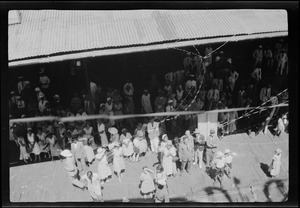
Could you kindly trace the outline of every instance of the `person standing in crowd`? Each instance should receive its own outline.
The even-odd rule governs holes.
[[[80,171],[82,171],[86,169],[87,167],[86,168],[85,157],[85,152],[82,142],[78,142],[78,138],[74,138],[73,141],[73,143],[71,145],[71,151],[74,156],[78,167]],[[80,165],[80,169],[79,167]]]
[[[235,71],[232,71],[229,77],[228,76],[228,81],[231,92],[232,94],[234,91],[235,84],[238,78],[239,78],[239,74]]]
[[[114,106],[113,100],[109,97],[108,96],[107,101],[105,104],[105,111],[108,112],[109,115],[112,116],[114,115],[114,110],[113,106]],[[110,126],[114,126],[115,124],[115,120],[113,119],[109,119]]]
[[[189,51],[186,55],[186,57],[184,59],[183,63],[184,69],[186,72],[190,70],[190,67],[191,69],[193,64],[192,63],[191,53]]]
[[[128,129],[124,128],[122,129],[122,133],[120,137],[120,141],[122,145],[123,153],[125,154],[123,154],[125,158],[129,158],[129,161],[132,162],[132,157],[134,153],[133,146],[133,144],[131,140],[132,136],[127,130]]]
[[[167,140],[166,145],[167,146],[163,147],[162,152],[163,154],[162,165],[167,176],[168,177],[175,176],[177,171],[176,169],[176,165],[174,160],[172,159],[176,157],[176,150],[174,146],[173,147],[172,142],[171,140]]]
[[[228,178],[231,179],[230,173],[231,173],[232,166],[232,162],[233,156],[237,155],[236,154],[231,152],[228,148],[227,150],[226,148],[225,153],[223,158],[225,163],[225,167],[224,171]]]
[[[236,124],[236,120],[238,117],[237,111],[232,110],[232,111],[229,112],[229,119],[228,128],[229,134],[234,134],[232,133],[236,132],[237,129]],[[233,104],[232,103],[231,108],[235,108],[235,105]]]
[[[259,82],[262,80],[262,75],[261,64],[258,64],[254,69],[251,74],[251,76],[257,84]]]
[[[259,45],[257,49],[254,51],[252,55],[253,55],[254,61],[254,67],[252,68],[255,68],[258,64],[262,64],[263,58],[263,50],[262,45]]]
[[[163,89],[166,97],[168,97],[172,94],[173,90],[171,85],[170,82],[166,82]]]
[[[153,112],[151,104],[150,95],[147,89],[145,89],[143,94],[141,98],[142,110],[142,112],[147,113],[151,113]]]
[[[76,114],[79,110],[80,108],[81,110],[81,100],[78,93],[74,93],[73,98],[71,100],[71,106],[72,112]]]
[[[282,153],[281,149],[277,148],[279,149],[276,149],[274,156],[273,155],[272,161],[270,165],[268,170],[272,178],[274,178],[280,173],[281,161],[281,153]]]
[[[24,137],[20,135],[18,136],[17,137],[17,142],[20,148],[20,155],[19,160],[23,160],[26,164],[27,163],[29,162],[26,160],[30,159],[31,162],[32,160],[30,156],[27,152],[26,147],[26,143],[24,138],[22,138]]]
[[[154,104],[155,106],[155,111],[158,112],[164,112],[164,107],[166,103],[167,100],[166,99],[163,95],[163,92],[160,90],[159,89],[158,95],[155,100]]]
[[[261,103],[259,104],[265,103],[268,99],[267,90],[267,86],[265,85],[261,88],[259,96],[260,100]]]
[[[118,100],[115,100],[114,105],[114,115],[123,115],[123,106],[120,99],[116,99]],[[122,129],[122,123],[123,119],[117,119],[116,121],[115,119],[116,126],[118,129]]]
[[[272,50],[270,46],[269,45],[265,51],[264,49],[264,58],[266,61],[266,65],[268,69],[271,69],[273,66],[273,54]]]
[[[89,96],[88,95],[84,95],[83,108],[84,112],[85,112],[89,115],[93,115],[95,113],[96,107],[94,102],[90,100]]]
[[[202,168],[203,158],[204,147],[206,142],[205,143],[205,139],[204,135],[201,134],[199,129],[195,129],[194,133],[196,137],[195,140],[195,154],[194,163],[192,164],[196,165],[198,164],[200,169]]]
[[[195,150],[194,143],[195,145],[194,138],[191,134],[191,131],[190,130],[186,130],[185,132],[185,136],[189,137],[188,138],[188,142],[189,150],[190,150],[192,155],[191,162],[193,162],[195,155]]]
[[[108,141],[107,136],[105,130],[105,126],[103,122],[103,119],[98,119],[97,122],[97,128],[101,142],[101,146],[104,147],[106,147],[108,145]]]
[[[41,127],[40,126],[37,130],[37,135],[36,135],[39,141],[38,142],[39,145],[42,153],[44,153],[45,157],[44,157],[45,159],[48,153],[48,158],[50,158],[50,151],[49,144],[47,142],[46,138],[46,134],[43,132]]]
[[[17,113],[18,111],[17,116],[19,117],[24,114],[26,114],[26,106],[24,101],[21,96],[16,96],[16,99]]]
[[[277,58],[278,65],[276,69],[276,73],[274,73],[278,75],[280,72],[280,75],[282,75],[284,70],[286,71],[286,74],[288,74],[288,56],[285,50],[283,49],[282,48],[279,52],[279,53],[276,58]]]
[[[134,89],[133,85],[130,80],[127,80],[125,84],[124,85],[123,90],[125,98],[127,98],[131,103],[133,110],[134,113],[134,108],[135,110],[133,99]]]
[[[277,123],[277,127],[274,129],[277,136],[280,136],[281,133],[285,131],[284,119],[285,115],[286,114],[282,114],[280,118],[279,118]]]
[[[215,170],[214,183],[218,180],[220,184],[220,188],[223,188],[222,182],[223,180],[225,165],[224,158],[223,160],[224,155],[221,151],[217,152],[215,157],[213,161],[213,167],[212,165],[214,172]]]
[[[48,76],[43,72],[45,71],[41,71],[40,74],[39,79],[39,83],[41,88],[47,95],[48,97],[49,90],[50,80]]]
[[[115,127],[110,127],[108,130],[108,131],[110,134],[110,142],[113,143],[119,143],[120,141],[120,137],[118,131]]]
[[[18,78],[18,82],[17,86],[19,95],[21,95],[22,92],[25,87],[25,81],[23,77],[24,76],[19,76]]]
[[[113,165],[114,171],[116,174],[120,183],[122,183],[122,182],[121,178],[123,177],[123,173],[125,170],[125,165],[123,157],[123,151],[121,147],[120,149],[120,145],[119,143],[115,143],[115,145],[112,151],[113,151],[113,156],[114,154],[113,161]]]
[[[64,167],[68,174],[70,180],[73,185],[82,189],[83,191],[85,187],[85,184],[79,180],[78,179],[78,169],[76,168],[75,161],[73,154],[67,149],[65,149],[59,154],[63,157]]]
[[[139,133],[141,136],[139,136],[139,151],[140,157],[143,156],[145,156],[148,150],[148,145],[147,141],[145,137],[145,132],[144,134],[143,128],[140,130],[142,133],[143,134]]]
[[[162,165],[160,164],[158,164],[155,170],[154,179],[156,186],[158,185],[158,181],[161,180],[165,180],[163,181],[167,182],[167,176]]]
[[[147,128],[148,136],[150,140],[150,144],[151,150],[153,153],[158,153],[159,136],[159,123],[154,121],[154,117],[151,117],[151,119],[149,123],[147,124]]]
[[[182,101],[184,91],[181,84],[179,85],[178,86],[176,90],[176,96],[177,102],[181,102],[181,99]]]
[[[103,202],[103,196],[100,183],[99,180],[98,174],[96,173],[91,172],[93,171],[88,171],[86,174],[81,177],[81,181],[82,180],[87,182],[87,188],[94,202]]]
[[[37,143],[35,135],[33,133],[31,128],[28,128],[27,131],[28,131],[27,136],[27,138],[29,142],[29,148],[32,149],[32,153],[33,153],[35,157],[34,162],[38,161],[37,160],[38,157],[40,163],[41,159],[40,155],[41,151],[38,143]]]
[[[208,110],[212,110],[218,102],[219,100],[219,90],[218,90],[216,85],[215,85],[208,91],[207,95],[208,105]]]
[[[90,166],[93,162],[95,160],[95,156],[93,148],[91,147],[92,145],[92,141],[90,140],[84,140],[83,143],[84,148],[87,161],[88,166]]]
[[[133,157],[133,162],[137,162],[139,161],[140,149],[140,139],[138,138],[143,137],[143,135],[142,131],[139,130],[135,136],[134,140],[133,141],[133,148],[134,152]]]
[[[153,194],[155,190],[155,188],[152,176],[151,177],[151,172],[153,175],[153,171],[151,170],[146,166],[145,165],[142,169],[143,171],[140,177],[141,184],[140,189],[141,192],[144,197],[145,201],[149,195],[151,199],[153,196]]]
[[[208,135],[205,148],[206,154],[206,162],[209,167],[213,166],[212,165],[212,162],[214,158],[215,149],[217,148],[215,136],[215,130],[213,129],[211,129],[209,133],[209,137]]]
[[[97,84],[91,81],[90,80],[90,84],[91,98],[94,103],[96,102],[97,85]]]
[[[101,184],[104,184],[104,182],[109,182],[109,178],[113,177],[112,176],[112,173],[110,168],[108,164],[106,151],[105,148],[104,148],[100,146],[97,150],[97,153],[95,157],[98,163],[98,173]]]
[[[167,188],[167,185],[165,180],[158,180],[157,183],[157,187],[155,197],[155,203],[168,203],[170,202],[169,195]]]
[[[182,174],[185,169],[188,174],[192,174],[190,173],[191,165],[192,160],[193,162],[193,157],[192,150],[189,144],[189,137],[185,135],[181,138],[183,139],[183,144],[182,142],[179,146],[179,157],[181,164],[181,176]]]
[[[208,45],[205,49],[205,56],[207,56],[206,61],[208,64],[209,66],[212,62],[212,54],[211,54],[213,50],[211,46],[212,45]]]

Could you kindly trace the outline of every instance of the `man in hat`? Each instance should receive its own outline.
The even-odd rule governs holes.
[[[25,81],[23,77],[24,76],[19,76],[18,79],[18,84],[17,85],[19,94],[21,95],[22,92],[25,87]]]
[[[154,103],[155,107],[155,111],[158,112],[164,112],[164,107],[167,101],[163,94],[164,93],[160,90],[159,89],[158,96],[156,98]]]
[[[84,147],[82,142],[78,142],[78,136],[75,136],[75,138],[73,138],[73,143],[71,145],[71,151],[75,158],[78,167],[78,169],[80,165],[80,171],[82,171],[86,169],[85,154],[85,152]]]
[[[231,179],[230,172],[232,168],[232,161],[233,155],[237,155],[234,153],[233,153],[228,149],[227,150],[226,148],[225,153],[223,158],[225,163],[225,168],[224,170],[226,171],[224,171],[228,178]]]
[[[252,55],[253,55],[254,60],[254,64],[253,68],[254,68],[258,65],[256,64],[262,64],[263,56],[263,50],[262,45],[259,45],[257,49],[254,51]]]
[[[269,170],[268,170],[272,178],[276,178],[274,177],[280,173],[281,161],[281,156],[282,150],[278,148],[278,149],[275,150],[275,153],[272,159],[272,161],[269,167]]]
[[[213,129],[211,129],[208,137],[207,138],[205,149],[206,149],[206,162],[208,166],[212,166],[212,162],[214,158],[215,149],[217,148],[215,134],[215,130]]]
[[[151,117],[151,119],[149,123],[147,124],[147,128],[148,136],[150,140],[151,151],[155,153],[158,153],[159,135],[159,123],[154,121],[154,117]]]
[[[191,167],[191,163],[193,160],[193,150],[190,145],[189,138],[189,137],[185,135],[181,138],[183,139],[183,143],[180,143],[178,153],[179,153],[179,157],[181,164],[181,176],[182,174],[185,169],[188,174],[192,174],[190,172]]]
[[[107,111],[109,115],[112,116],[114,115],[113,106],[114,106],[113,101],[109,96],[107,99],[107,103],[106,101],[105,106],[106,113]],[[110,126],[114,126],[115,125],[115,121],[113,119],[109,119]]]
[[[69,151],[71,150],[64,149],[60,154],[64,159],[64,167],[68,174],[70,180],[73,185],[78,187],[84,190],[85,186],[85,184],[78,180],[78,170],[75,164],[75,160],[73,154]]]
[[[169,195],[166,182],[165,180],[158,180],[157,183],[157,187],[155,195],[155,203],[168,203],[170,202]]]
[[[48,100],[46,100],[44,95],[40,94],[42,95],[39,95],[39,103],[38,104],[39,110],[41,113],[42,114],[45,112],[46,108],[49,103]]]
[[[196,136],[195,139],[195,156],[194,163],[192,164],[196,165],[198,163],[200,170],[202,167],[203,159],[203,155],[205,144],[205,139],[204,135],[201,134],[199,129],[196,128],[194,132],[195,136]]]

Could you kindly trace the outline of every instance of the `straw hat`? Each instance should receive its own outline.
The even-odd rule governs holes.
[[[225,149],[225,154],[228,154],[232,152],[228,149]]]
[[[71,157],[74,155],[70,152],[71,151],[66,149],[64,150],[60,153],[60,154],[65,157]]]
[[[144,135],[142,131],[140,129],[137,133],[138,138],[139,137],[143,137]]]
[[[216,153],[216,158],[220,158],[224,156],[224,154],[220,151]]]
[[[159,180],[156,182],[160,185],[165,186],[166,185],[166,181],[164,180]]]
[[[108,130],[109,133],[113,134],[117,134],[118,132],[118,130],[114,127],[110,127]]]
[[[275,150],[276,155],[277,154],[281,154],[282,150],[278,148],[278,149]]]

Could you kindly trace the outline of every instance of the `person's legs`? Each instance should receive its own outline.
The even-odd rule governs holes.
[[[194,156],[194,161],[193,165],[196,165],[198,162],[198,156],[199,152],[200,151],[196,150]]]
[[[199,164],[199,168],[202,168],[203,158],[203,151],[199,151],[198,154],[199,158],[198,156]]]
[[[154,152],[155,152],[154,149],[155,151],[154,144],[154,139],[152,139],[154,138],[150,139],[150,143],[151,151]]]
[[[182,174],[184,170],[187,163],[187,161],[181,161],[181,172]]]
[[[191,168],[192,161],[187,161],[187,170],[186,168],[187,173],[191,174],[191,170],[190,172]]]

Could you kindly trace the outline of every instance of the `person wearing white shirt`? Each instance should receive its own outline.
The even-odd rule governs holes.
[[[100,183],[99,177],[97,173],[93,173],[92,171],[88,171],[86,174],[81,177],[82,180],[87,182],[87,188],[94,202],[103,202],[103,196]]]
[[[216,84],[214,87],[209,90],[207,94],[207,98],[209,103],[208,104],[208,110],[211,110],[215,104],[219,101],[219,89],[218,91]]]
[[[41,86],[42,90],[43,88],[44,90],[49,88],[50,80],[48,76],[43,73],[45,72],[40,72],[39,82]]]
[[[144,112],[147,113],[151,113],[153,112],[150,98],[150,95],[147,89],[145,89],[143,94],[141,98],[141,102],[143,109]]]
[[[159,135],[159,123],[154,121],[154,117],[151,117],[151,119],[149,123],[147,125],[147,129],[149,140],[150,138],[151,151],[155,153],[158,153]]]

